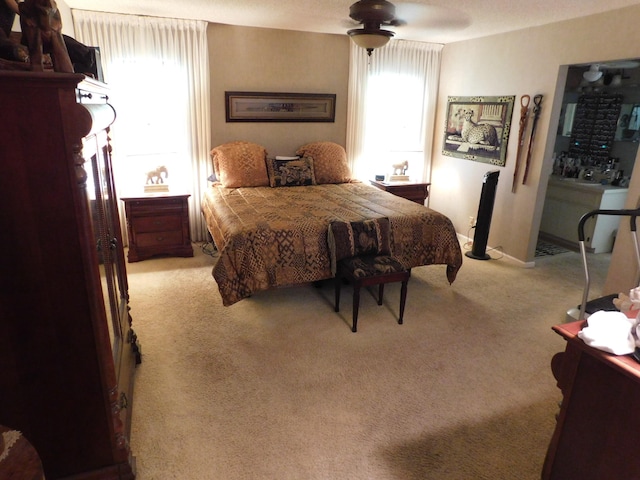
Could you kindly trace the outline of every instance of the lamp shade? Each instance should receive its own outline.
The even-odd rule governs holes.
[[[367,50],[370,56],[373,49],[382,47],[388,43],[394,33],[390,31],[381,29],[352,29],[347,32],[356,45]]]

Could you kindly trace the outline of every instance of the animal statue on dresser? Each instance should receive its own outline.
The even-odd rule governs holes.
[[[398,163],[392,165],[394,175],[405,175],[408,168],[408,161],[406,160],[403,162]]]
[[[74,71],[63,37],[61,16],[55,0],[27,0],[19,3],[20,21],[21,28],[28,47],[32,71],[44,71],[43,53],[50,53],[54,71],[59,72],[73,73]]]
[[[492,146],[499,146],[499,141],[497,132],[494,126],[487,124],[477,124],[472,119],[474,114],[474,110],[464,110],[464,120],[461,132],[462,141],[472,144],[476,144]]]
[[[159,166],[154,170],[147,172],[147,177],[146,184],[160,184],[164,183],[164,179],[168,177],[168,169],[164,166]]]

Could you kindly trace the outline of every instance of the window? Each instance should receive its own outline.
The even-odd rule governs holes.
[[[169,175],[166,180],[171,186],[172,191],[184,191],[187,185],[190,163],[188,159],[188,136],[186,128],[188,121],[188,100],[185,87],[187,83],[186,72],[177,63],[150,59],[122,59],[110,65],[111,102],[117,112],[118,120],[113,126],[114,148],[114,158],[118,158],[117,171],[124,173],[119,175],[118,184],[121,191],[132,192],[139,190],[146,182],[146,173],[160,166],[166,166]]]
[[[112,129],[115,176],[120,195],[127,194],[133,190],[141,191],[146,181],[146,173],[163,165],[167,167],[170,191],[190,194],[189,207],[192,240],[199,241],[206,238],[206,229],[200,211],[200,200],[207,184],[211,164],[209,156],[211,131],[208,50],[206,33],[207,23],[203,21],[105,13],[72,9],[76,38],[87,45],[100,45],[105,80],[111,89],[110,102],[116,110],[117,117]]]
[[[424,91],[423,82],[415,76],[381,72],[370,77],[365,98],[367,120],[365,124],[364,141],[364,153],[369,160],[363,172],[365,179],[373,178],[377,174],[391,174],[391,165],[407,160],[409,164],[408,174],[417,179],[422,177],[422,167],[424,156],[424,136],[423,115]]]
[[[392,165],[408,161],[409,166],[407,173],[413,181],[428,181],[430,174],[430,158],[433,140],[437,93],[442,45],[408,41],[394,40],[383,48],[376,49],[372,57],[368,57],[364,50],[352,43],[349,86],[349,104],[347,126],[347,152],[354,175],[365,182],[377,175],[387,175],[392,173]]]

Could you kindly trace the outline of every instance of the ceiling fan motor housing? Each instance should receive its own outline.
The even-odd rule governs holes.
[[[349,16],[354,20],[363,24],[366,29],[379,29],[381,25],[392,25],[395,21],[395,6],[386,0],[361,0],[351,5]]]

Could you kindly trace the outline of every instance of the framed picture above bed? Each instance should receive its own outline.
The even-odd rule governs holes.
[[[335,122],[335,110],[336,94],[277,93],[253,92],[236,92],[226,91],[225,98],[226,122]]]
[[[515,96],[483,97],[450,97],[448,99],[444,139],[443,144],[443,154],[450,156],[502,166],[506,164],[506,154],[512,117]]]

